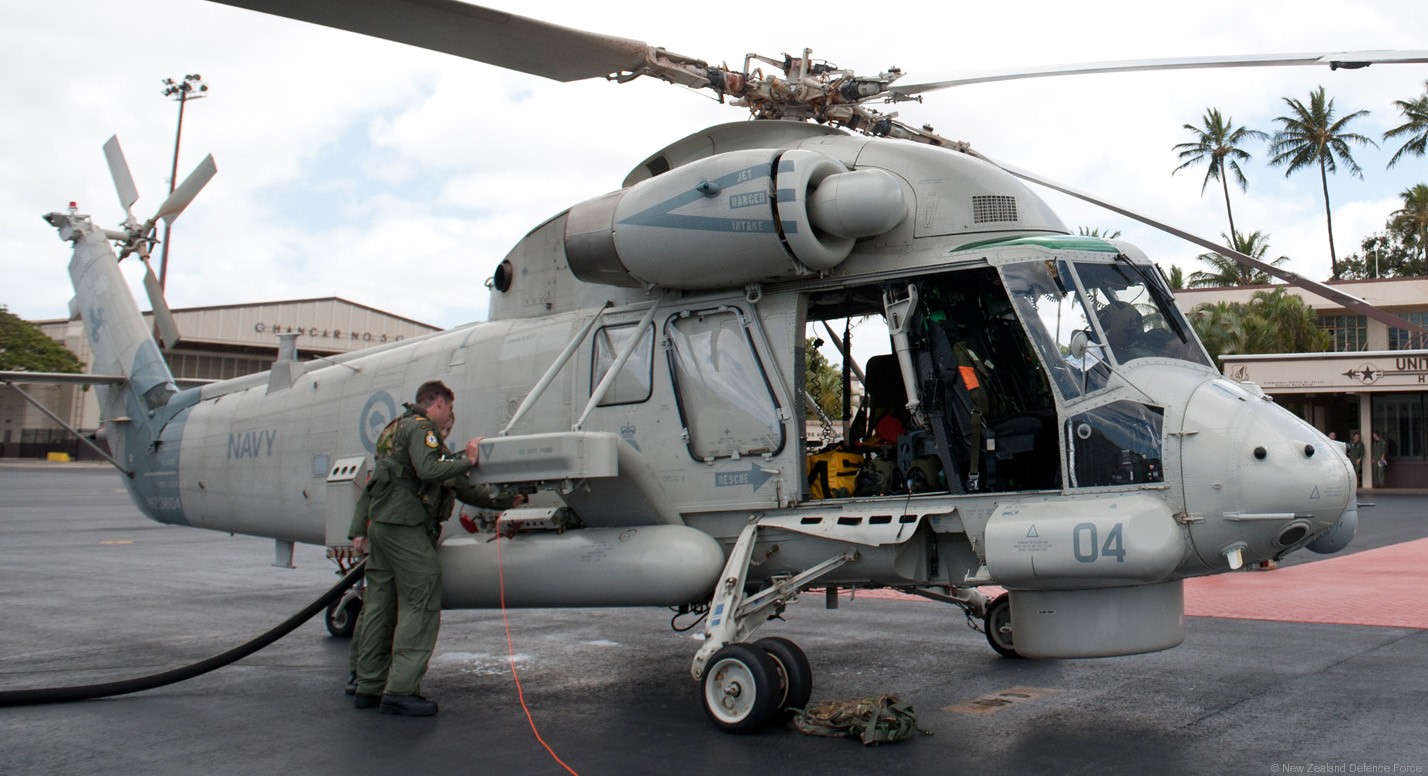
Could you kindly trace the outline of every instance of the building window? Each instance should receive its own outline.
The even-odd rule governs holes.
[[[1352,352],[1365,350],[1367,346],[1367,317],[1362,315],[1339,315],[1337,316],[1319,316],[1318,323],[1320,328],[1330,333],[1334,342],[1333,351],[1338,352]]]
[[[1389,327],[1388,346],[1390,350],[1399,350],[1422,349],[1428,348],[1428,337],[1405,329]],[[1428,311],[1401,313],[1398,315],[1413,324],[1428,327]]]
[[[1387,442],[1386,454],[1389,461],[1428,461],[1428,392],[1379,395],[1375,395],[1372,402],[1373,430],[1378,431]],[[1371,444],[1371,434],[1365,434],[1365,446]]]

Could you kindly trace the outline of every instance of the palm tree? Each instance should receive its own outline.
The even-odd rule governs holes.
[[[1188,276],[1186,286],[1192,288],[1266,284],[1271,282],[1270,276],[1259,270],[1217,253],[1205,253],[1196,258],[1211,266],[1214,271],[1197,271]],[[1256,231],[1229,241],[1234,250],[1262,261],[1269,247],[1268,236]],[[1281,256],[1267,263],[1278,266],[1289,261],[1289,257]]]
[[[1428,184],[1418,184],[1401,192],[1404,207],[1392,213],[1390,224],[1393,229],[1402,234],[1404,243],[1410,245],[1416,242],[1421,257],[1428,262]]]
[[[1214,362],[1218,363],[1220,355],[1244,353],[1245,327],[1247,312],[1244,304],[1223,302],[1201,304],[1194,308],[1189,316],[1192,326]]]
[[[1425,81],[1425,95],[1410,101],[1395,100],[1394,104],[1407,120],[1405,124],[1385,132],[1383,136],[1385,140],[1400,136],[1407,136],[1405,143],[1393,156],[1387,166],[1392,168],[1406,152],[1420,157],[1428,153],[1428,81]]]
[[[1193,327],[1212,358],[1217,362],[1221,356],[1229,354],[1323,352],[1333,348],[1332,336],[1318,326],[1317,314],[1298,297],[1287,293],[1285,287],[1280,286],[1273,289],[1256,291],[1247,303],[1231,302],[1206,303],[1196,306],[1189,315]]]
[[[1267,133],[1242,127],[1235,127],[1231,118],[1222,116],[1218,109],[1208,108],[1202,119],[1203,128],[1186,123],[1183,127],[1194,135],[1195,141],[1175,145],[1172,150],[1177,150],[1182,163],[1172,173],[1203,162],[1208,162],[1206,174],[1202,184],[1202,195],[1210,180],[1219,180],[1222,184],[1232,240],[1237,234],[1234,224],[1229,195],[1227,169],[1234,177],[1242,191],[1247,190],[1247,181],[1240,167],[1240,162],[1249,160],[1252,155],[1237,146],[1249,138],[1264,139],[1268,137]]]
[[[1103,231],[1100,227],[1090,228],[1083,226],[1078,228],[1078,235],[1110,240],[1118,239],[1121,235],[1120,230],[1112,230],[1108,228]]]
[[[1271,165],[1288,164],[1285,177],[1316,162],[1319,168],[1325,203],[1333,279],[1339,279],[1340,272],[1333,242],[1332,220],[1326,174],[1337,171],[1337,162],[1342,161],[1352,173],[1362,179],[1362,170],[1351,155],[1349,143],[1377,146],[1370,138],[1345,130],[1353,119],[1368,115],[1368,110],[1357,111],[1334,120],[1334,101],[1326,97],[1324,86],[1310,93],[1310,104],[1306,106],[1298,100],[1282,98],[1291,110],[1291,115],[1274,118],[1283,128],[1275,133],[1269,147]]]
[[[1317,313],[1300,298],[1287,293],[1285,287],[1281,286],[1269,291],[1255,291],[1248,306],[1254,317],[1263,322],[1262,331],[1251,352],[1270,353],[1320,352],[1331,350],[1333,343],[1331,335],[1319,326]]]

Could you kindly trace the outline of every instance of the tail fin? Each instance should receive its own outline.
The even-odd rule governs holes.
[[[76,296],[74,304],[83,320],[94,358],[92,370],[97,373],[124,375],[128,381],[120,385],[95,385],[102,421],[107,424],[126,423],[150,442],[157,438],[158,426],[168,414],[159,412],[178,391],[173,378],[118,267],[118,260],[108,241],[115,236],[93,225],[88,216],[75,213],[72,207],[69,213],[49,213],[44,219],[59,230],[60,238],[75,244],[69,270]],[[109,433],[108,437],[116,457],[123,457],[118,445],[136,441],[130,433]]]
[[[154,305],[155,319],[171,341],[178,336],[147,259],[157,221],[173,222],[217,171],[211,155],[163,202],[156,214],[141,225],[130,210],[138,196],[116,137],[105,144],[105,153],[126,218],[117,232],[96,227],[88,216],[78,214],[72,202],[67,213],[49,213],[44,219],[59,230],[60,238],[75,245],[69,270],[75,294],[74,309],[82,319],[90,342],[96,371],[125,377],[120,385],[95,385],[101,415],[111,452],[130,476],[126,483],[137,505],[150,517],[164,523],[186,524],[179,475],[180,450],[188,409],[198,401],[198,391],[180,392],[117,266],[121,257],[134,254],[146,265],[146,285]],[[109,241],[119,242],[123,252],[117,257]]]

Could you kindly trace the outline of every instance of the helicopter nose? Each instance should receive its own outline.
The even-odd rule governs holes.
[[[1265,397],[1261,392],[1221,378],[1201,385],[1188,401],[1182,437],[1182,471],[1189,530],[1200,562],[1216,570],[1237,568],[1246,563],[1275,557],[1312,543],[1317,551],[1341,549],[1353,534],[1354,477],[1345,453],[1312,426]]]

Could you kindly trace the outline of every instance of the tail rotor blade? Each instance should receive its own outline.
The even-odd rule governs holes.
[[[116,135],[111,137],[104,145],[104,151],[120,202],[124,209],[127,217],[132,218],[131,208],[139,196],[135,184]]]
[[[217,172],[216,165],[210,153],[165,201],[154,217],[155,221],[160,218],[170,225],[183,211]]]
[[[166,349],[172,349],[179,339],[179,331],[172,313],[165,299],[162,287],[149,262],[144,260],[146,271],[143,283],[151,303],[154,321],[160,337]]]

